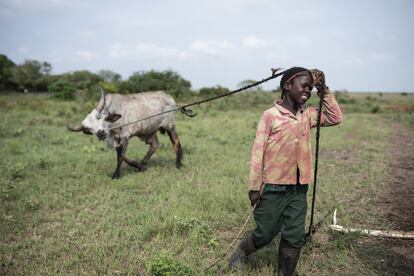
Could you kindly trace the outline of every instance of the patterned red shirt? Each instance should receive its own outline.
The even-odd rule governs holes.
[[[249,187],[250,190],[259,191],[262,183],[281,184],[285,185],[289,183],[293,185],[297,183],[297,168],[299,168],[300,174],[299,183],[304,184],[311,183],[313,170],[311,144],[311,128],[316,126],[318,109],[314,107],[309,107],[299,110],[296,115],[292,113],[280,105],[280,102],[276,102],[275,105],[264,112],[257,126],[256,137],[253,145],[251,157]],[[332,94],[328,91],[325,95],[323,100],[323,104],[326,110],[321,113],[321,126],[332,126],[341,123],[342,119],[342,114],[340,108]]]

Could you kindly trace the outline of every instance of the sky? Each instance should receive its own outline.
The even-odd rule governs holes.
[[[80,70],[112,70],[126,79],[134,72],[152,70],[173,70],[192,83],[194,89],[219,85],[234,89],[245,79],[259,80],[271,75],[270,68],[300,66],[319,69],[325,72],[327,83],[332,89],[365,92],[414,92],[414,78],[411,74],[411,65],[414,60],[414,0],[316,0],[312,1],[246,0],[120,0],[116,1],[80,0],[0,0],[0,54],[4,54],[18,64],[30,59],[51,62],[54,74]],[[264,89],[275,89],[280,80],[273,80],[265,85]]]

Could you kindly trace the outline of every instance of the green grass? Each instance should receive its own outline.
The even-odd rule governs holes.
[[[184,168],[180,170],[175,169],[174,154],[167,137],[160,135],[161,147],[152,158],[146,172],[140,174],[124,164],[121,179],[112,181],[110,177],[115,167],[115,152],[94,137],[66,131],[65,124],[79,122],[95,104],[57,101],[43,96],[17,95],[0,95],[0,110],[3,116],[0,128],[0,152],[1,156],[0,197],[0,258],[2,274],[46,275],[63,274],[136,274],[141,270],[156,275],[202,275],[203,268],[219,257],[241,227],[249,207],[247,196],[247,184],[251,144],[255,134],[255,127],[263,110],[273,102],[275,94],[254,94],[240,95],[193,109],[200,114],[192,119],[178,115],[177,130],[185,151]],[[375,202],[386,189],[387,169],[390,160],[389,145],[391,130],[387,121],[395,115],[382,112],[358,111],[358,107],[346,114],[343,124],[337,127],[322,129],[321,153],[316,211],[316,222],[334,207],[338,208],[339,223],[346,226],[360,226],[385,229],[389,226],[385,217],[375,206]],[[299,274],[313,275],[352,274],[371,275],[392,273],[384,262],[379,261],[384,257],[382,244],[363,237],[330,233],[326,222],[321,227],[317,237],[304,250],[298,268]],[[234,274],[271,275],[276,262],[276,247],[275,243],[253,255],[243,271],[227,273]],[[127,154],[131,159],[142,159],[147,149],[143,143],[136,139],[131,141]],[[345,103],[345,110],[351,110],[352,103]],[[396,104],[390,100],[380,107]],[[213,276],[217,272],[216,268],[208,272]],[[219,263],[220,269],[225,267],[224,261]]]

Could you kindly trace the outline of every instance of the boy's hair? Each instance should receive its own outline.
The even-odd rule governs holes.
[[[283,93],[284,89],[284,85],[291,80],[297,76],[302,74],[303,73],[308,73],[312,78],[312,75],[308,69],[301,67],[293,67],[285,71],[280,81],[280,88],[282,91]]]

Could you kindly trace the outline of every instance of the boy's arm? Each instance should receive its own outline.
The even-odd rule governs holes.
[[[339,124],[342,122],[342,113],[340,108],[334,96],[326,85],[325,82],[325,77],[323,72],[316,69],[311,70],[314,80],[314,84],[318,92],[318,96],[323,98],[323,106],[325,107],[325,111],[322,112],[321,117],[321,126],[331,126]],[[314,108],[310,108],[311,123],[311,127],[315,127],[317,123],[317,119],[318,109]]]
[[[323,96],[323,105],[325,109],[322,113],[321,116],[321,126],[323,127],[328,126],[332,126],[340,124],[342,121],[342,113],[340,108],[334,96],[329,90],[329,88],[327,88],[324,93]],[[311,127],[315,127],[317,123],[317,119],[318,109],[316,108],[312,108],[310,109],[311,115]]]
[[[256,135],[253,145],[251,155],[250,169],[249,186],[249,191],[260,191],[261,186],[262,182],[263,160],[265,150],[266,150],[268,138],[270,133],[272,121],[271,117],[268,113],[264,113],[257,126]]]

